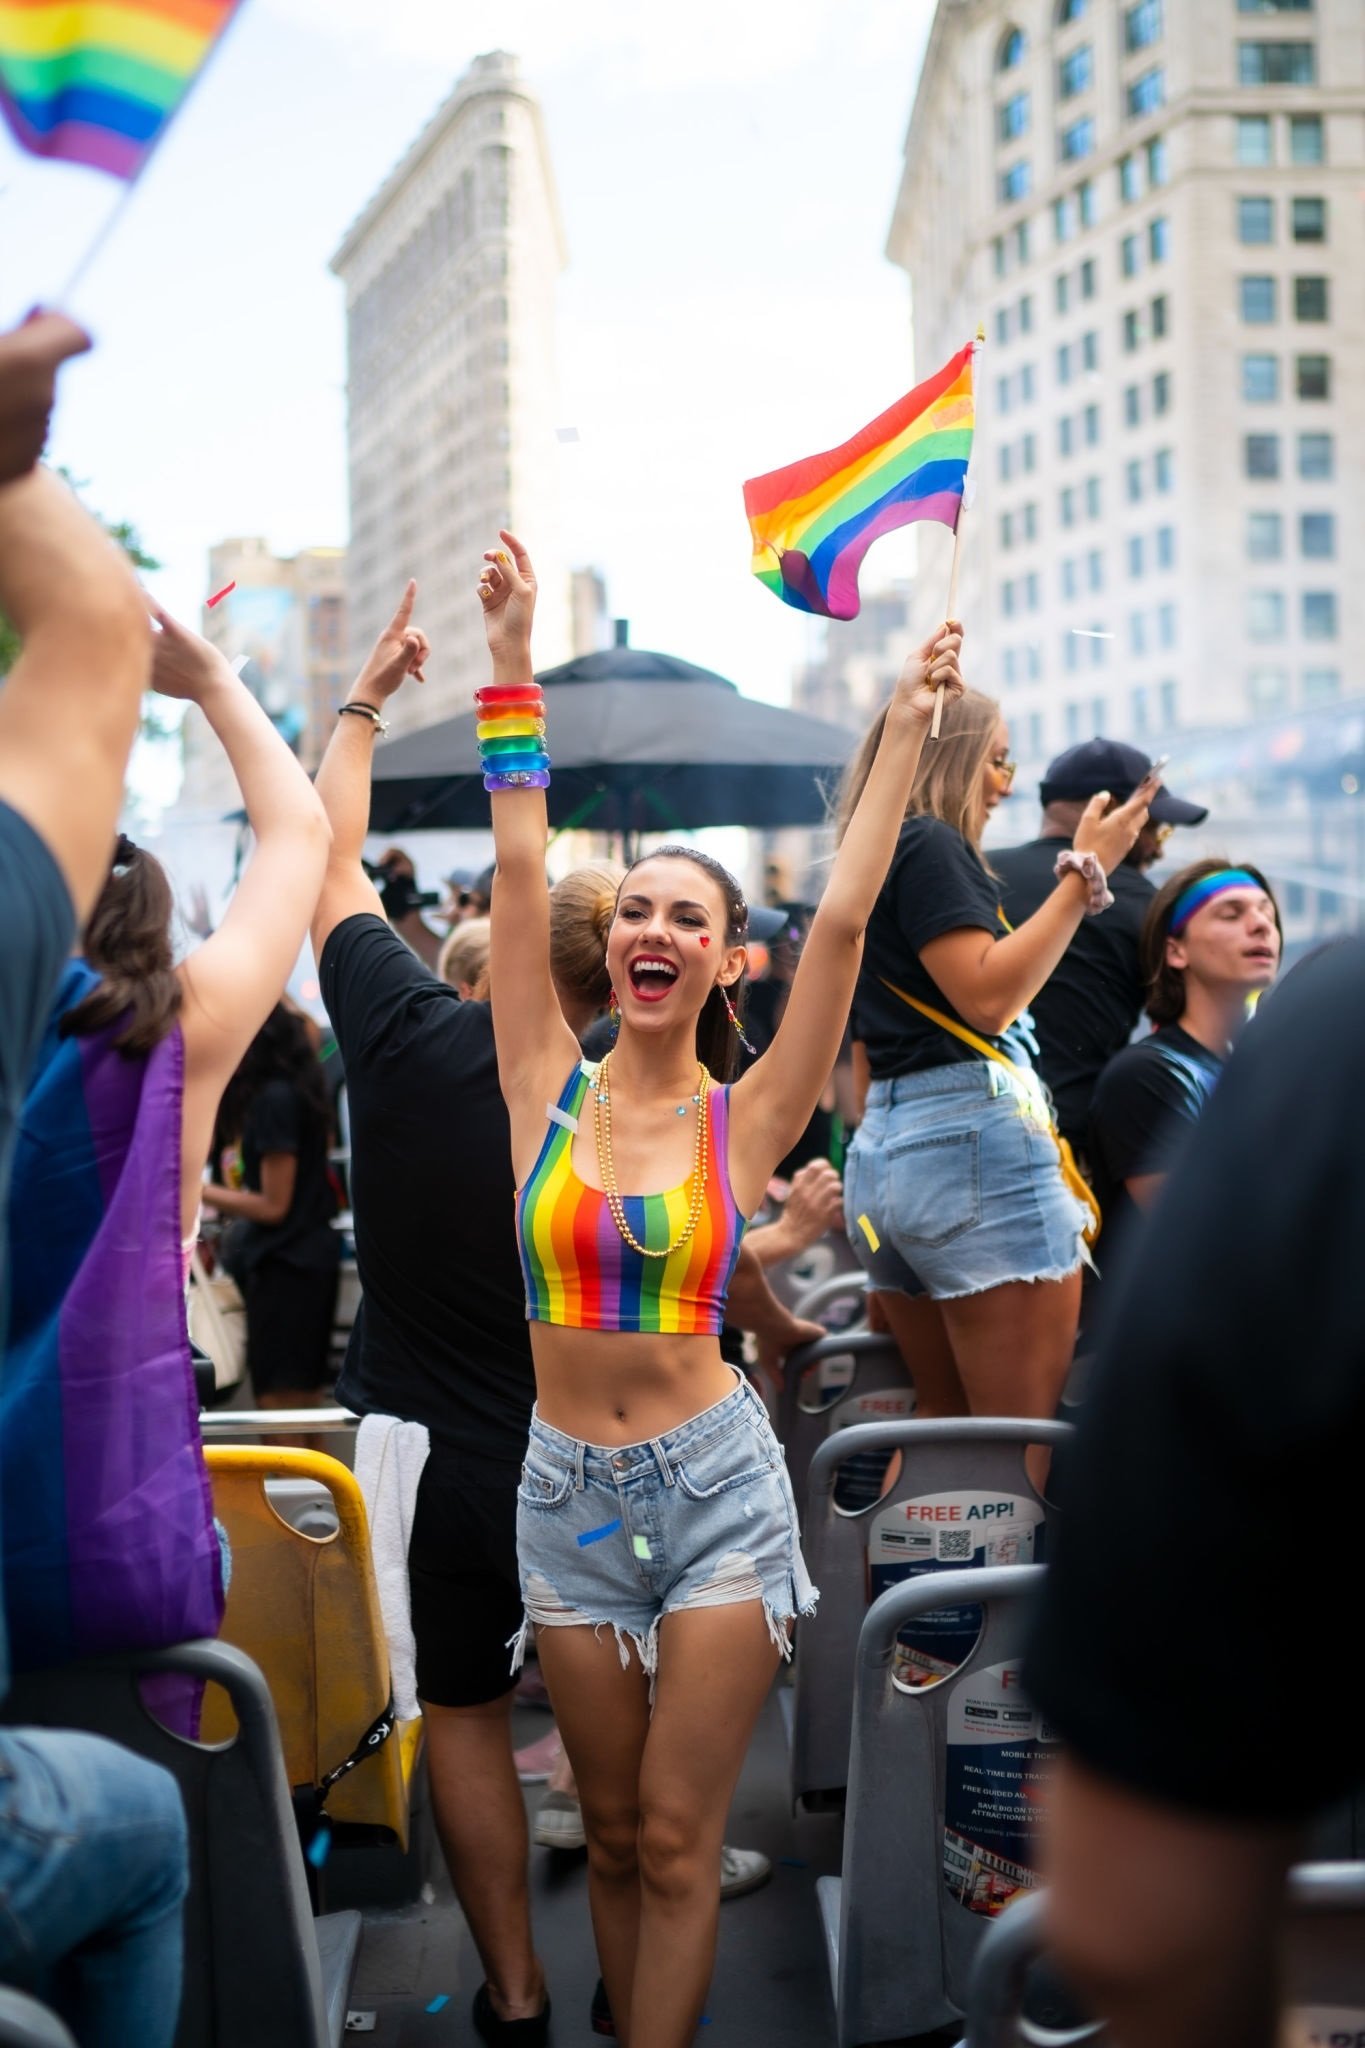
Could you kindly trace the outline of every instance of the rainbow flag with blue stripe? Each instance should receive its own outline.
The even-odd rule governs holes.
[[[942,368],[838,447],[745,482],[744,500],[753,540],[752,572],[786,603],[811,613],[847,621],[859,612],[858,572],[866,552],[880,535],[914,521],[931,520],[956,528],[974,436],[973,344],[969,343]]]
[[[35,155],[91,166],[128,181],[138,174],[241,0],[0,0],[0,107],[20,145]]]

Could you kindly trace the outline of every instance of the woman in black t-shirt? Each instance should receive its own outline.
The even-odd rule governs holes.
[[[231,1188],[218,1179],[204,1188],[205,1203],[233,1222],[224,1239],[222,1260],[242,1289],[247,1311],[247,1365],[257,1400],[262,1409],[318,1405],[330,1376],[330,1343],[337,1294],[340,1243],[330,1223],[337,1206],[328,1170],[330,1115],[324,1076],[305,1017],[283,1002],[278,1004],[252,1043],[224,1093],[212,1150],[221,1175],[221,1155],[234,1145],[240,1148],[241,1186]]]
[[[867,1109],[846,1166],[846,1212],[851,1238],[878,1291],[915,1380],[920,1415],[1052,1415],[1072,1356],[1079,1312],[1085,1210],[1064,1181],[1045,1094],[1032,1066],[1027,1006],[1061,959],[1083,916],[1109,900],[1103,879],[1134,844],[1157,784],[1144,782],[1125,804],[1111,808],[1106,794],[1091,801],[1070,847],[1059,854],[1057,888],[1032,918],[1010,933],[1002,922],[998,887],[979,847],[986,821],[1013,781],[1007,729],[994,700],[970,689],[945,705],[940,742],[927,745],[891,868],[868,926],[853,1015],[854,1036],[865,1044],[871,1075]],[[879,717],[847,773],[840,820],[849,817],[881,735]]]

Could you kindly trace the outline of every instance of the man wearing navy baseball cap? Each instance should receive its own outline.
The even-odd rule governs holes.
[[[1144,993],[1139,966],[1139,940],[1147,910],[1155,891],[1145,871],[1156,863],[1173,828],[1203,824],[1208,810],[1174,795],[1162,787],[1151,802],[1148,821],[1124,864],[1108,876],[1115,903],[1102,917],[1084,918],[1057,969],[1030,1006],[1041,1046],[1037,1064],[1053,1096],[1059,1127],[1078,1151],[1083,1148],[1091,1099],[1101,1069],[1128,1041],[1141,1012]],[[1087,802],[1104,790],[1117,805],[1129,797],[1153,765],[1141,750],[1115,741],[1095,739],[1068,749],[1050,764],[1039,788],[1043,809],[1039,836],[1031,842],[988,855],[1001,882],[1003,911],[1013,927],[1030,917],[1057,886],[1054,865],[1058,851],[1070,843]]]

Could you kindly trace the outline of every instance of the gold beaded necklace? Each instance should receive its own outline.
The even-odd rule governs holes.
[[[609,1066],[611,1055],[609,1051],[600,1063],[594,1085],[595,1106],[594,1123],[599,1171],[609,1210],[621,1239],[638,1254],[649,1259],[666,1259],[687,1244],[696,1229],[704,1207],[709,1164],[707,1146],[710,1075],[704,1064],[699,1062],[698,1070],[696,1143],[691,1181],[692,1191],[688,1215],[680,1234],[663,1250],[653,1250],[639,1242],[629,1228],[616,1178],[612,1153]]]

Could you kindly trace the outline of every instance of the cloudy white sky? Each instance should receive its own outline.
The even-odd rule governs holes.
[[[694,1],[688,9],[515,0],[490,11],[442,0],[246,0],[224,45],[69,305],[98,334],[97,354],[68,371],[52,453],[88,482],[92,503],[135,522],[165,566],[155,583],[164,602],[191,617],[206,591],[208,545],[224,535],[263,533],[275,549],[345,542],[344,337],[340,288],[325,267],[344,230],[473,55],[492,46],[515,50],[544,107],[570,252],[560,300],[561,418],[581,433],[561,454],[570,557],[606,571],[613,611],[631,616],[633,638],[720,668],[751,693],[780,699],[813,629],[751,580],[740,496],[742,478],[843,438],[910,384],[909,288],[882,253],[932,0]],[[0,315],[54,297],[117,189],[91,173],[33,164],[0,136]],[[905,574],[914,554],[904,533],[879,543],[864,582]]]

